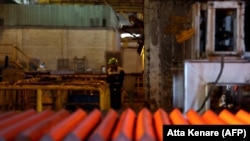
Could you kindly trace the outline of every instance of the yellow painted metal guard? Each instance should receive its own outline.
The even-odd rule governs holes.
[[[66,91],[73,90],[94,90],[99,91],[100,99],[100,104],[99,102],[100,108],[100,110],[106,110],[110,108],[109,89],[108,84],[104,82],[100,83],[89,83],[91,82],[83,84],[75,85],[32,85],[28,84],[22,85],[10,85],[8,84],[4,85],[0,85],[0,90],[1,94],[2,94],[15,91],[30,90],[34,90],[38,91],[36,93],[37,96],[36,101],[36,108],[38,112],[39,112],[43,111],[42,104],[43,106],[43,101],[42,97],[44,89],[45,90]],[[60,100],[62,95],[60,93],[57,98]],[[64,108],[62,102],[60,108]],[[15,103],[12,99],[13,104]]]

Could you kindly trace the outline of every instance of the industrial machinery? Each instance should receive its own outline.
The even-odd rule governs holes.
[[[184,109],[183,107],[185,113],[190,109],[194,109],[200,112],[204,112],[205,110],[213,108],[213,110],[225,108],[232,109],[232,111],[237,109],[250,102],[243,102],[243,100],[247,100],[250,94],[249,90],[250,70],[249,53],[244,44],[244,21],[245,3],[242,1],[209,1],[205,3],[197,3],[193,4],[193,25],[196,30],[192,41],[195,48],[193,50],[194,57],[189,60],[185,60],[184,65]],[[244,109],[248,110],[249,106],[245,105]]]
[[[92,141],[101,140],[112,140],[117,141],[123,140],[140,141],[144,140],[151,141],[163,141],[163,136],[162,125],[195,125],[199,124],[214,125],[214,124],[221,125],[250,124],[250,113],[241,105],[250,92],[250,63],[248,59],[249,54],[244,45],[244,34],[243,30],[244,12],[244,2],[238,1],[210,1],[206,3],[195,3],[193,7],[194,26],[196,30],[194,38],[194,52],[195,56],[189,60],[185,60],[184,65],[184,115],[177,107],[168,113],[160,108],[153,112],[146,108],[142,108],[138,113],[129,108],[122,111],[115,111],[104,103],[109,103],[108,99],[108,93],[105,89],[105,83],[92,86],[81,81],[73,82],[64,81],[50,86],[44,86],[38,85],[34,86],[26,85],[22,82],[21,85],[10,86],[5,84],[0,88],[5,91],[18,89],[25,90],[36,90],[37,94],[37,110],[31,109],[18,113],[14,111],[0,113],[0,140],[14,140],[18,141],[29,140],[39,140],[43,141],[52,140],[63,140],[67,141],[84,140]],[[72,90],[79,90],[86,89],[86,92],[78,94],[69,101],[69,105],[84,101],[85,103],[86,94],[90,99],[89,92],[99,90],[99,100],[100,110],[97,108],[88,112],[80,108],[78,108],[71,112],[60,107],[58,111],[46,110],[41,110],[42,105],[41,96],[44,91],[52,90],[58,93],[74,89]],[[224,108],[216,114],[214,110],[210,110],[211,108],[215,109],[219,107]],[[239,107],[237,112],[233,113],[227,109]],[[93,92],[94,104],[97,101]],[[71,84],[78,84],[73,86]]]

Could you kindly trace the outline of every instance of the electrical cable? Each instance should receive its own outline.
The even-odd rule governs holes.
[[[201,106],[197,111],[198,112],[199,112],[204,108],[205,104],[209,98],[213,91],[215,87],[218,82],[218,81],[220,78],[224,68],[224,57],[222,54],[221,59],[221,66],[220,71],[215,81],[212,86],[213,87],[210,87],[208,94],[205,98]]]

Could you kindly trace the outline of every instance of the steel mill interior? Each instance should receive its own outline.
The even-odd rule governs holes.
[[[249,0],[93,0],[0,0],[0,126],[0,141],[76,141],[80,140],[99,141],[163,141],[163,125],[245,125],[250,124],[250,32],[249,26],[250,16]]]

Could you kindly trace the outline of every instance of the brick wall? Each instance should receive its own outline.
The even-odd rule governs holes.
[[[56,70],[58,65],[57,62],[58,59],[63,58],[69,59],[69,69],[74,69],[73,60],[75,56],[79,58],[85,57],[86,69],[100,70],[101,66],[106,64],[106,60],[105,55],[106,51],[119,51],[119,35],[117,31],[112,29],[57,29],[35,28],[6,28],[1,32],[0,39],[0,44],[14,44],[23,51],[29,56],[40,60],[44,62],[49,70]]]

